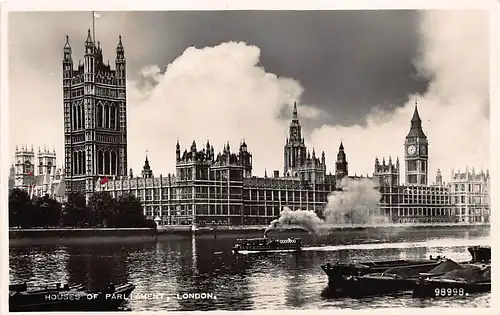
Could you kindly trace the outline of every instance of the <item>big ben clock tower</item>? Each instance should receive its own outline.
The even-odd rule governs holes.
[[[413,116],[411,122],[411,128],[405,140],[405,182],[409,185],[428,185],[428,141],[426,136],[422,129],[422,123],[418,112],[417,103],[415,101],[415,107]]]

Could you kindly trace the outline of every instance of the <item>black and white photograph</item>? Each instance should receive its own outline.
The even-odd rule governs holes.
[[[410,9],[227,10],[102,10],[90,7],[83,11],[8,11],[7,36],[8,110],[8,145],[1,158],[8,177],[8,209],[8,307],[11,312],[191,311],[364,310],[388,308],[491,308],[491,278],[490,59],[491,11],[487,8]]]

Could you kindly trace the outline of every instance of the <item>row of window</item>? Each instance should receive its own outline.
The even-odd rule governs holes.
[[[118,160],[119,158],[118,153],[113,150],[97,150],[97,166],[98,174],[111,175],[119,175],[118,164],[119,166]]]
[[[455,215],[451,212],[455,210],[450,207],[428,208],[416,208],[410,207],[399,208],[385,207],[381,207],[381,210],[391,217],[395,215],[400,216],[446,216]]]
[[[109,129],[116,130],[118,129],[118,107],[114,104],[110,104],[112,105],[98,103],[96,106],[96,127]]]
[[[225,181],[229,180],[234,181],[243,181],[243,169],[233,170],[212,170],[207,167],[198,167],[195,171],[195,178],[193,178],[193,168],[177,168],[177,175],[179,180],[191,180],[195,179],[200,180],[206,180]]]
[[[455,184],[453,185],[454,189],[453,191],[456,192],[462,191],[463,192],[468,191],[466,192],[471,192],[480,193],[486,190],[486,188],[484,185],[480,184],[471,184],[469,183],[468,185],[464,184]]]

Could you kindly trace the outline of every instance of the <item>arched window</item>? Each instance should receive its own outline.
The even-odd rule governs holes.
[[[73,152],[72,167],[72,171],[73,175],[76,175],[77,173],[77,163],[78,159],[77,156],[77,152]]]
[[[109,128],[110,112],[109,106],[107,105],[105,105],[104,108],[104,128]]]
[[[82,153],[82,174],[86,174],[86,167],[85,169],[86,165],[85,154],[85,150],[83,150]]]
[[[79,150],[77,154],[78,156],[78,174],[82,174],[82,152],[80,151]]]
[[[82,104],[78,107],[80,107],[80,128],[84,128],[84,108]]]
[[[111,111],[110,116],[111,114],[110,121],[110,128],[112,129],[116,129],[116,109],[115,105],[112,105],[110,108]]]
[[[117,155],[115,151],[112,151],[111,154],[111,175],[117,175],[117,171],[116,166],[117,168]]]
[[[97,127],[102,127],[103,121],[103,109],[102,104],[98,104],[97,106],[96,113],[96,121]]]
[[[104,172],[106,175],[110,174],[110,153],[109,151],[105,151],[104,154]]]
[[[73,130],[77,129],[77,113],[76,108],[78,107],[74,106],[73,105],[72,116],[72,124],[73,128],[72,128]]]
[[[98,174],[103,174],[104,172],[104,167],[103,169],[104,161],[104,156],[102,151],[100,150],[98,150],[97,159],[97,164]]]

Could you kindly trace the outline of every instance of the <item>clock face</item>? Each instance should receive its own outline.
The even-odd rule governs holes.
[[[428,152],[426,152],[426,148],[427,147],[423,146],[421,148],[420,146],[420,151],[422,155],[424,155]]]
[[[385,177],[384,182],[385,184],[389,185],[390,183],[390,178],[389,177]]]
[[[409,146],[408,146],[407,150],[408,154],[412,155],[415,154],[416,150],[416,149],[415,145],[411,145]]]

